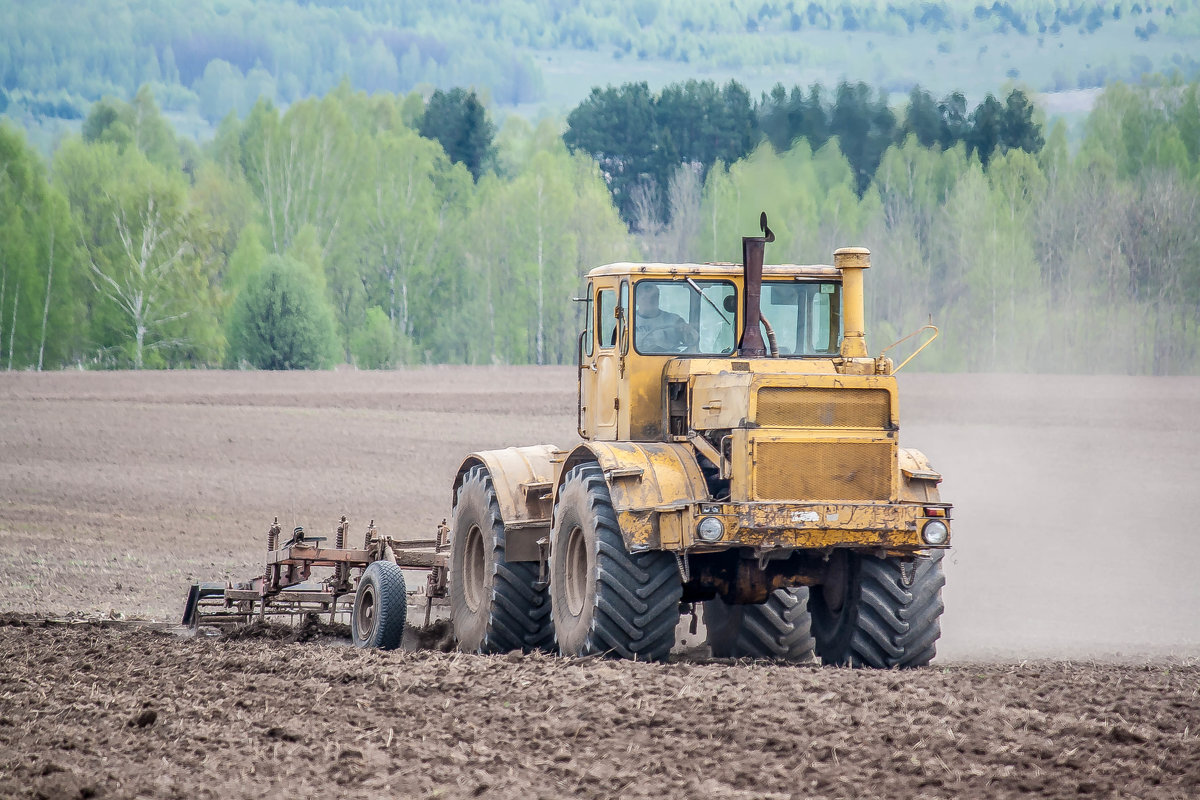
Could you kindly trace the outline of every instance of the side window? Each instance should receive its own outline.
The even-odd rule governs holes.
[[[776,281],[764,282],[762,309],[763,316],[772,324],[781,356],[826,356],[837,353],[842,335],[840,316],[840,284],[831,282],[797,281]]]
[[[837,351],[841,341],[840,296],[839,285],[831,283],[822,283],[812,296],[812,309],[810,314],[812,341],[812,352],[816,354],[829,354]]]
[[[593,285],[589,282],[587,288],[585,304],[585,324],[584,351],[587,356],[592,356],[594,352],[594,306],[593,302],[594,292]]]
[[[600,348],[612,348],[616,342],[616,319],[615,314],[616,302],[616,294],[614,290],[604,289],[599,292],[598,299],[598,317],[597,322],[598,340]]]
[[[763,284],[761,312],[763,317],[770,322],[774,330],[780,355],[791,355],[803,353],[797,346],[798,337],[802,341],[804,320],[803,313],[805,309],[803,287],[795,282],[782,282],[774,281]],[[766,333],[764,328],[763,335],[766,342]]]

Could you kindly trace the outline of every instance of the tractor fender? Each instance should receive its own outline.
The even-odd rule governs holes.
[[[682,506],[709,499],[708,488],[692,449],[684,444],[656,442],[592,442],[580,443],[567,458],[555,488],[556,497],[561,488],[563,478],[569,469],[581,463],[593,462],[598,464],[603,472],[628,552],[662,549],[664,545],[660,532],[659,517],[666,513],[678,518]]]
[[[478,452],[468,455],[459,467],[453,484],[452,504],[456,498],[467,473],[475,466],[482,465],[488,470],[505,527],[505,553],[507,561],[539,561],[541,556],[537,541],[549,535],[552,511],[552,493],[556,475],[555,468],[564,454],[556,446],[547,444]]]
[[[898,457],[900,476],[900,500],[908,502],[940,502],[940,492],[937,485],[942,481],[942,475],[933,469],[924,453],[914,448],[899,448]]]

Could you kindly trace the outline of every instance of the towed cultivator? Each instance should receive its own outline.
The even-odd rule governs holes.
[[[230,626],[264,620],[268,617],[327,616],[332,624],[341,615],[348,615],[355,645],[362,647],[396,648],[404,633],[410,596],[402,570],[428,570],[426,586],[411,593],[425,602],[425,625],[429,623],[434,602],[446,597],[450,533],[443,520],[434,539],[397,541],[379,533],[372,519],[360,548],[348,547],[349,523],[344,515],[335,529],[333,547],[326,546],[329,537],[308,535],[302,527],[295,527],[289,540],[280,543],[282,532],[277,516],[268,531],[265,574],[243,584],[197,583],[190,588],[182,623],[195,629],[203,625]],[[331,574],[318,582],[312,580],[313,568],[331,568]]]

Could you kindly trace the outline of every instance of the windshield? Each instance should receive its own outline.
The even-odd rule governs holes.
[[[780,356],[829,356],[838,354],[842,337],[840,284],[836,282],[801,282],[793,279],[786,281],[764,281],[761,308],[763,317],[773,326]]]
[[[735,286],[728,281],[683,279],[655,281],[641,280],[635,286],[634,347],[640,354],[692,354],[715,355],[732,353],[735,343],[735,330],[737,319],[737,295]]]

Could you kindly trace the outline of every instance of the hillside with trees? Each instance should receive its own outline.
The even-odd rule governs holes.
[[[145,85],[185,137],[206,138],[231,109],[244,118],[261,97],[282,108],[306,98],[325,96],[344,80],[367,93],[475,89],[489,106],[564,113],[585,98],[592,86],[647,81],[654,91],[692,77],[724,84],[734,77],[756,94],[779,82],[802,85],[864,82],[900,99],[919,83],[938,96],[961,90],[972,105],[1014,80],[1036,93],[1093,88],[1115,81],[1138,82],[1145,73],[1177,71],[1189,80],[1200,75],[1195,39],[1200,32],[1200,4],[1194,0],[1140,1],[1015,0],[964,4],[926,0],[724,0],[630,0],[582,4],[540,0],[430,2],[426,0],[199,0],[187,3],[146,3],[133,0],[43,0],[0,4],[0,113],[19,123],[46,153],[64,131],[76,131],[93,103],[108,95],[128,101]]]

